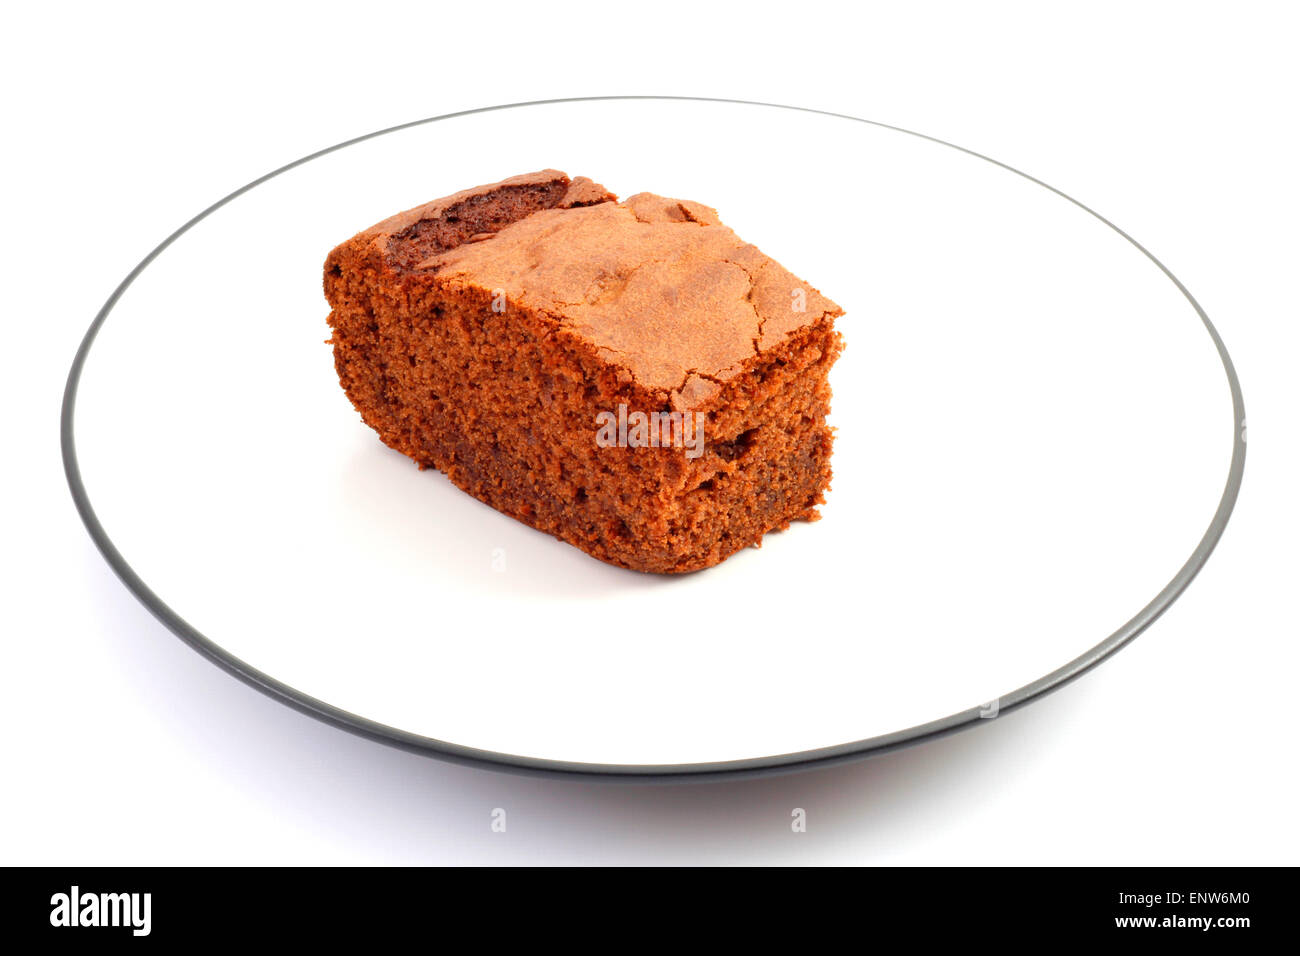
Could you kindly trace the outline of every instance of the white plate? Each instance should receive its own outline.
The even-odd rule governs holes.
[[[1025,702],[1080,673],[1142,630],[1186,586],[1217,540],[1235,497],[1244,457],[1243,406],[1227,354],[1197,304],[1153,258],[1104,220],[1039,181],[959,148],[881,125],[806,111],[720,101],[604,99],[513,106],[413,124],[312,156],[227,198],[166,242],[119,289],[88,334],[70,378],[62,438],[74,497],[100,547],[127,583],[175,632],[243,678],[320,717],[380,739],[450,757],[545,771],[717,774],[840,760],[948,731]],[[793,528],[701,574],[668,579],[615,569],[497,513],[383,446],[346,401],[333,370],[321,288],[322,260],[334,245],[389,214],[458,189],[546,166],[593,177],[623,196],[644,190],[708,203],[739,233],[845,306],[846,353],[833,373],[834,485],[820,522]]]

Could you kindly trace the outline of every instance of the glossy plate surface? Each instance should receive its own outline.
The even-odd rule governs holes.
[[[1026,702],[1082,672],[1144,629],[1192,579],[1223,531],[1240,483],[1245,441],[1241,391],[1217,334],[1188,292],[1130,237],[1066,196],[1004,165],[933,139],[848,117],[736,102],[620,98],[524,104],[423,121],[339,146],[273,173],[206,211],[158,248],[109,300],[76,357],[64,409],[63,442],[74,497],[96,541],[125,582],[180,636],[236,674],[291,704],[352,730],[445,757],[545,772],[708,775],[806,766],[921,740]],[[845,306],[846,353],[834,372],[835,481],[820,523],[797,526],[707,572],[671,579],[613,569],[493,511],[383,446],[349,406],[332,368],[319,272],[333,245],[391,213],[464,187],[547,166],[593,177],[624,197],[643,190],[709,203],[734,230]]]

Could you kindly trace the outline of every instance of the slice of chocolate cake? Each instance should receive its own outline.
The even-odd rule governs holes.
[[[458,193],[389,218],[332,250],[324,267],[335,361],[341,384],[365,421],[391,446],[493,507],[609,563],[646,572],[687,572],[714,565],[795,520],[813,519],[831,478],[828,373],[843,347],[833,321],[843,310],[721,224],[713,208],[642,192],[622,202],[590,180],[547,169]]]

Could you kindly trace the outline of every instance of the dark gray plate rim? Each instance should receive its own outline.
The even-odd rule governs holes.
[[[121,282],[92,321],[73,360],[64,393],[61,414],[61,446],[65,471],[74,502],[96,546],[123,583],[167,628],[201,654],[247,684],[301,712],[358,735],[416,753],[481,768],[555,777],[658,782],[731,778],[789,772],[844,763],[950,734],[1012,711],[1075,680],[1137,637],[1173,603],[1205,564],[1222,535],[1238,497],[1244,469],[1246,438],[1244,401],[1235,368],[1222,339],[1204,309],[1175,275],[1137,240],[1091,208],[1045,182],[986,155],[922,133],[845,114],[782,104],[714,97],[625,95],[578,97],[520,102],[460,111],[413,121],[362,135],[302,157],[248,183],[197,214],[156,246]],[[1223,494],[1206,530],[1192,554],[1163,589],[1131,619],[1085,653],[1048,674],[997,699],[995,707],[983,705],[888,734],[819,749],[732,761],[662,765],[592,764],[526,757],[481,750],[406,732],[348,712],[299,691],[248,665],[199,632],[149,588],[118,550],[98,520],[80,473],[75,445],[74,416],[80,376],[94,339],[123,293],[166,248],[216,210],[267,181],[322,156],[377,137],[424,124],[493,111],[564,103],[635,100],[725,103],[805,112],[881,127],[948,147],[995,165],[1047,189],[1098,219],[1129,242],[1173,283],[1198,315],[1219,353],[1230,388],[1234,411],[1232,458]]]

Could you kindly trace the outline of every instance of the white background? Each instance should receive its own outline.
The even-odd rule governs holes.
[[[426,5],[385,17],[353,5],[238,6],[199,13],[161,7],[56,7],[9,21],[0,61],[10,118],[4,159],[8,448],[3,474],[4,665],[0,862],[41,864],[431,862],[1296,863],[1293,689],[1297,669],[1295,451],[1297,308],[1292,278],[1298,257],[1295,24],[1285,6],[1180,4],[1090,4],[1050,15],[1041,5],[921,5],[850,12],[749,4],[725,12],[664,3],[621,20],[616,6],[430,14]],[[613,93],[711,95],[775,101],[849,113],[929,133],[999,158],[1063,189],[1129,230],[1187,283],[1224,335],[1243,382],[1252,429],[1245,487],[1234,518],[1209,565],[1164,619],[1114,660],[1055,696],[964,735],[847,767],[767,780],[704,785],[633,786],[538,780],[453,767],[365,742],[305,718],[239,684],[171,637],[117,582],[89,541],[70,503],[57,452],[57,412],[67,366],[87,324],[119,279],[161,238],[212,200],[277,165],[359,133],[429,115],[515,100]],[[790,808],[807,809],[808,833],[790,832]],[[490,832],[492,808],[508,810],[508,833]]]

